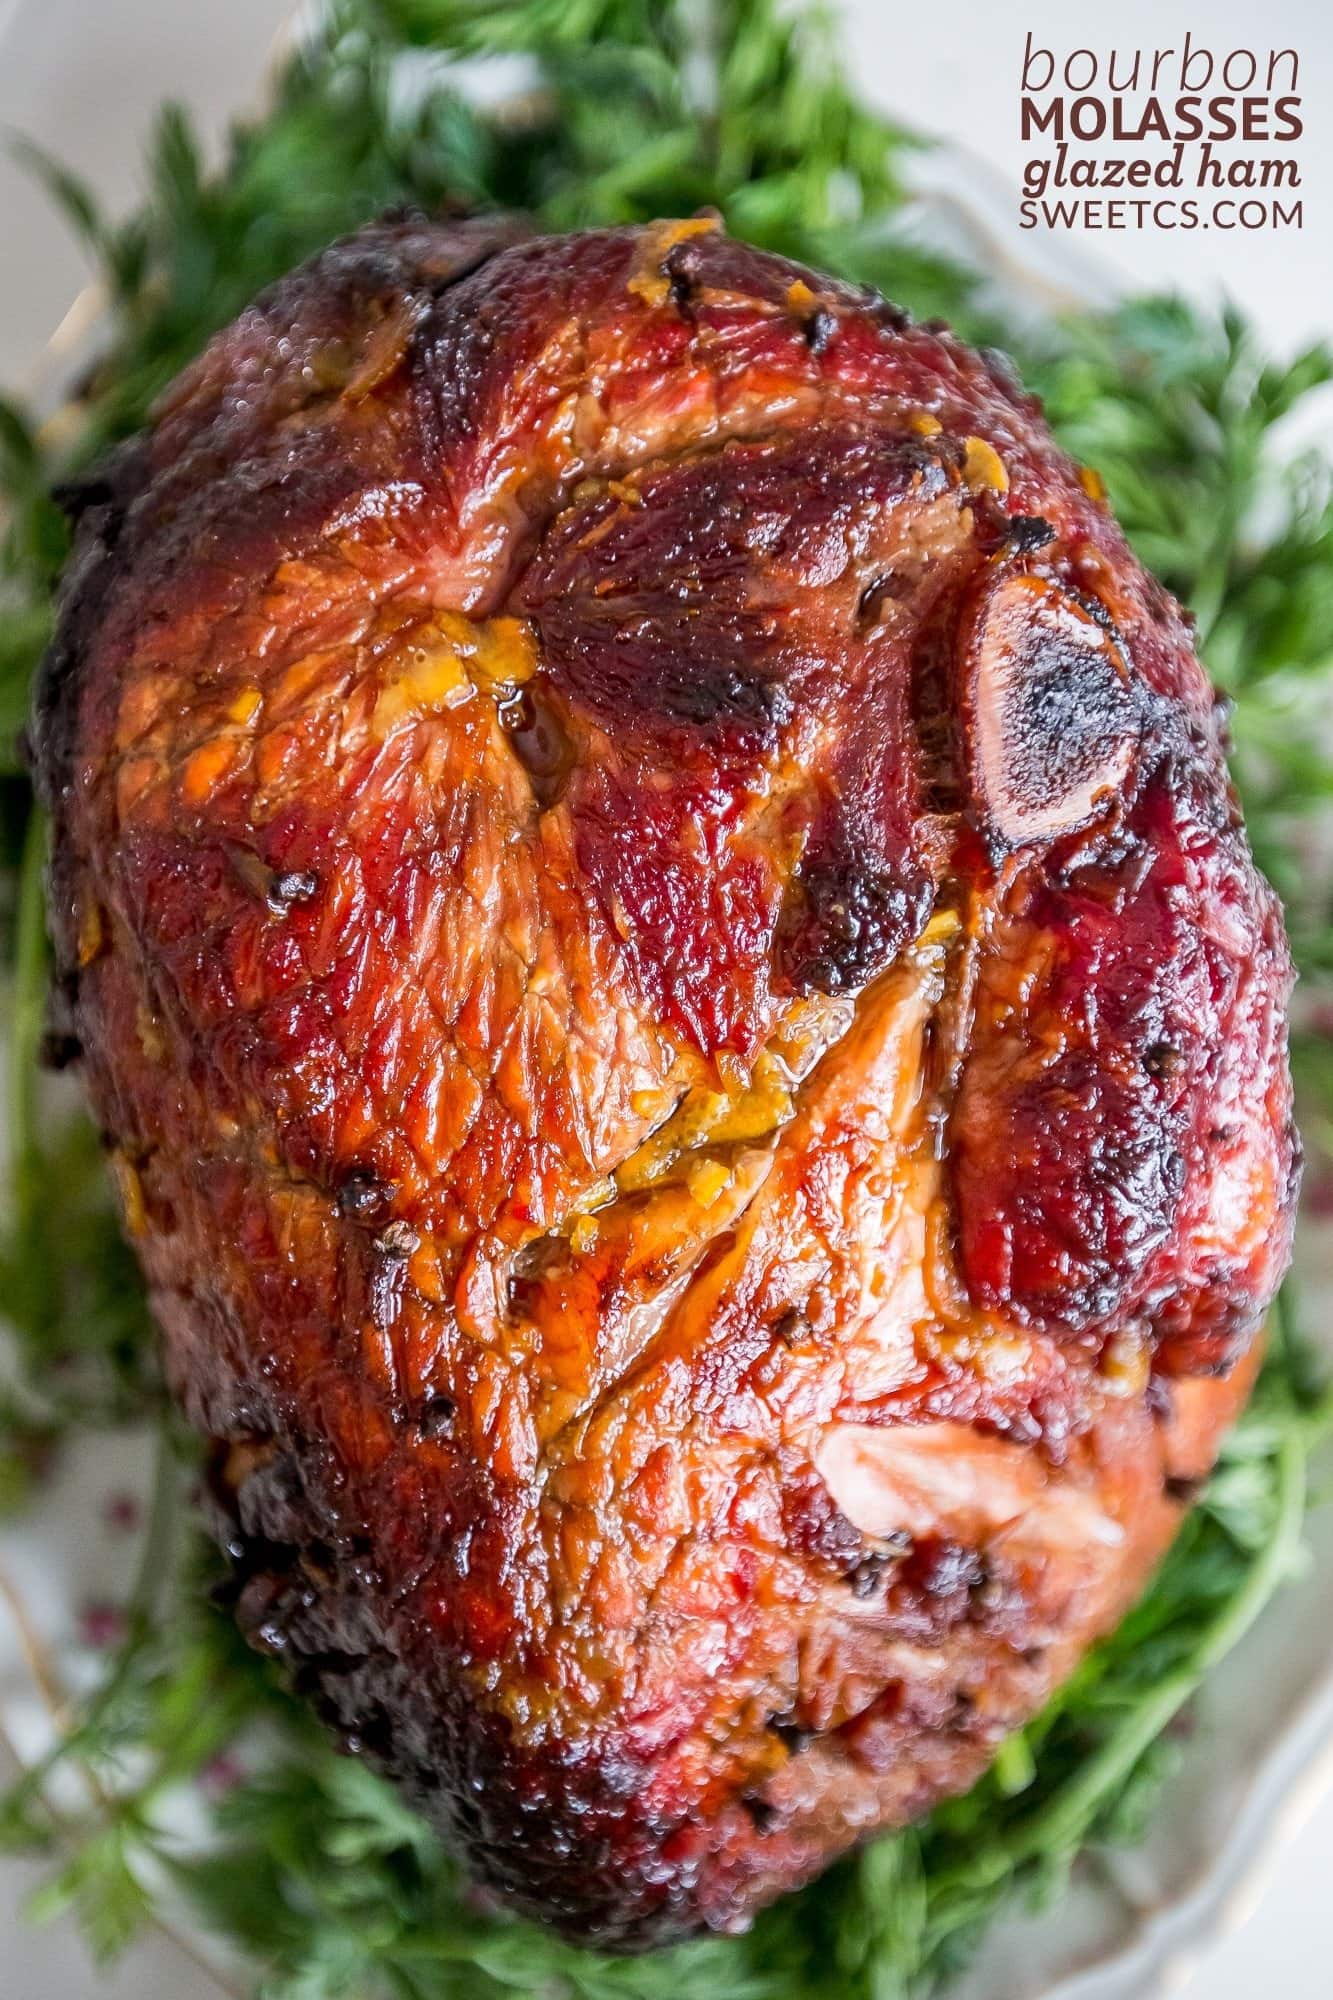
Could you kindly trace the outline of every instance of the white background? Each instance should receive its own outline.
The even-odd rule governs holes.
[[[1185,31],[1214,48],[1297,48],[1307,133],[1298,148],[1306,215],[1304,233],[1147,232],[1089,237],[1076,249],[1135,288],[1172,283],[1203,293],[1229,292],[1257,319],[1270,345],[1287,349],[1333,326],[1333,18],[1326,0],[1213,0],[1205,7],[1123,0],[1115,9],[1032,0],[1021,13],[985,0],[898,9],[881,0],[853,0],[844,11],[861,87],[904,120],[955,139],[976,159],[976,203],[1001,218],[1014,212],[1022,154],[1018,121],[1019,78],[1025,34],[1058,51],[1179,47]],[[209,134],[251,100],[289,8],[279,0],[0,0],[0,127],[27,131],[83,172],[113,208],[133,197],[138,143],[157,102],[168,94],[189,102]],[[1329,2000],[1328,1905],[1333,1874],[1333,1801],[1326,1801],[1278,1860],[1257,1909],[1197,1965],[1185,1988],[1190,2000],[1247,2000],[1268,1991],[1290,2000]],[[81,285],[81,259],[42,199],[8,161],[0,161],[0,382],[20,382]],[[0,1869],[0,1993],[10,2000],[205,2000],[212,1988],[166,1945],[138,1956],[108,1982],[92,1977],[78,1942],[61,1929],[35,1934],[20,1926],[16,1910],[33,1872],[8,1862]],[[1031,242],[1033,256],[1058,270],[1078,267],[1067,241]]]

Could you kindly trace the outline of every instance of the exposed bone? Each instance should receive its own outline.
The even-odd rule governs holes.
[[[1010,573],[988,589],[965,630],[963,708],[967,726],[975,799],[988,826],[1011,847],[1050,839],[1090,821],[1127,776],[1140,730],[1139,708],[1123,651],[1113,636],[1078,598],[1051,581],[1026,573]]]

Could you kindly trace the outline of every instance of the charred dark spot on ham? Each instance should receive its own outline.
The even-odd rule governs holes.
[[[663,259],[663,270],[669,281],[669,296],[678,310],[685,310],[691,303],[699,284],[704,261],[698,238],[691,237],[674,244]]]
[[[357,1168],[346,1174],[339,1183],[336,1192],[336,1199],[339,1210],[344,1216],[362,1222],[377,1222],[386,1212],[396,1191],[394,1187],[368,1168]]]
[[[439,1441],[452,1435],[457,1415],[457,1404],[451,1396],[441,1393],[430,1395],[422,1407],[418,1420],[421,1436]]]
[[[783,961],[788,977],[795,988],[835,994],[858,991],[883,970],[921,929],[929,912],[933,886],[922,874],[906,881],[853,856],[826,856],[800,868],[796,880],[796,897],[784,922]]]
[[[1043,517],[1031,515],[1013,515],[1008,518],[1006,525],[1006,541],[1009,549],[1016,555],[1030,554],[1050,544],[1055,538],[1055,529]]]
[[[817,356],[825,354],[837,332],[837,316],[825,308],[817,308],[805,323],[805,338],[811,352]]]

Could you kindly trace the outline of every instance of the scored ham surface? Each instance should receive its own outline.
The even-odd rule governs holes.
[[[1178,607],[1132,558],[1092,476],[1065,459],[1004,365],[876,299],[728,239],[708,220],[539,240],[508,224],[398,218],[364,229],[262,295],[168,391],[155,422],[71,496],[78,536],[32,732],[52,820],[57,982],[162,1332],[169,1381],[209,1449],[211,1510],[235,1570],[239,1621],[513,1905],[614,1948],[738,1924],[856,1840],[966,1786],[1142,1589],[1255,1375],[1261,1319],[1287,1261],[1297,1163],[1284,1039],[1290,973],[1277,904],[1253,868],[1224,768],[1220,714]]]

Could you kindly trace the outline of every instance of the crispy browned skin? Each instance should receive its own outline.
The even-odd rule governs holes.
[[[55,933],[65,991],[182,1405],[208,1440],[242,1621],[515,1905],[614,1947],[736,1924],[856,1839],[965,1786],[1141,1588],[1253,1378],[1258,1324],[1286,1262],[1295,1170],[1283,1025],[1290,973],[1276,903],[1253,870],[1224,770],[1216,708],[1182,620],[1001,366],[869,298],[692,224],[531,241],[504,227],[399,221],[364,231],[266,294],[173,388],[155,425],[84,490],[77,551],[35,718],[38,767],[55,819]]]

